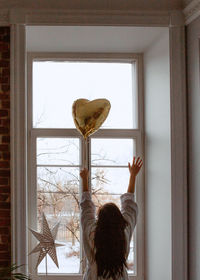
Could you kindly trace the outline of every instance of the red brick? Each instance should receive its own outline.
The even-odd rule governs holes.
[[[9,151],[9,145],[7,144],[0,144],[0,151]]]
[[[9,194],[10,192],[10,186],[9,185],[7,186],[3,185],[5,186],[0,186],[0,190],[1,194],[6,193],[4,194]],[[0,178],[0,180],[3,179],[7,179],[5,178]],[[0,216],[1,218],[1,214]]]
[[[1,234],[0,235],[0,244],[4,244],[4,243],[8,244],[9,240],[9,236],[4,234],[5,235]]]
[[[2,102],[2,109],[9,109],[10,107],[10,101],[8,100],[5,101],[4,99]]]
[[[10,119],[1,119],[1,123],[0,121],[1,126],[5,127],[9,127],[10,125]]]
[[[0,33],[1,35],[6,33],[5,27],[0,27]]]
[[[0,235],[3,234],[8,234],[9,232],[8,227],[0,227]]]
[[[0,100],[8,100],[10,97],[10,93],[8,92],[2,92],[4,93],[0,92]]]
[[[9,67],[9,61],[7,60],[0,60],[0,67]]]
[[[10,28],[7,26],[1,26],[0,29],[0,34],[8,34],[6,33],[10,32]]]
[[[10,52],[8,51],[6,52],[2,52],[2,58],[5,59],[9,59],[10,57]]]
[[[9,145],[10,141],[10,83],[10,27],[0,27],[0,92],[0,267],[8,266],[11,262],[11,237],[10,235],[11,227],[10,194],[11,191],[10,186],[10,149]]]
[[[0,192],[0,202],[6,202],[10,200],[9,194],[1,194]],[[0,220],[1,222],[1,217]]]
[[[10,260],[11,259],[6,259],[8,260],[0,260],[0,267],[3,268],[11,265]]]
[[[11,224],[11,219],[9,218],[4,219],[0,218],[0,226],[10,226]]]
[[[2,75],[5,76],[9,76],[10,74],[10,69],[8,68],[4,68],[2,72]]]
[[[8,160],[10,159],[10,153],[8,152],[3,152],[3,159]]]
[[[0,260],[5,260],[9,258],[10,258],[10,254],[8,250],[8,245],[7,247],[7,252],[0,252]]]
[[[10,175],[10,170],[6,169],[0,169],[0,177],[9,177]]]
[[[1,202],[0,200],[0,208],[1,210],[6,209],[10,209],[10,203],[8,202]]]
[[[8,127],[2,127],[1,125],[0,130],[0,134],[8,134],[9,132],[9,131]]]
[[[0,117],[7,117],[8,115],[8,110],[0,110]]]
[[[10,219],[10,209],[0,209],[0,213],[1,217],[6,217]],[[4,220],[4,219],[3,218],[3,220]]]
[[[8,161],[0,161],[0,168],[9,168],[10,166],[10,162]]]
[[[9,33],[4,36],[3,37],[3,42],[10,42],[10,34]]]
[[[0,251],[7,251],[8,249],[8,245],[6,244],[0,244]]]
[[[9,77],[0,77],[0,83],[3,84],[8,84],[9,80]]]
[[[1,88],[3,92],[6,92],[10,90],[10,85],[6,84],[4,85],[5,84],[1,85]],[[0,62],[0,68],[1,66],[1,60]],[[3,65],[3,67],[4,67],[4,66]]]
[[[9,44],[6,43],[2,43],[1,41],[0,46],[0,52],[7,51],[9,48]]]
[[[8,181],[9,183],[8,178],[0,178],[0,185],[5,185],[3,186],[8,185]],[[0,190],[2,190],[2,187],[0,187]]]
[[[10,136],[2,136],[2,143],[10,143]]]

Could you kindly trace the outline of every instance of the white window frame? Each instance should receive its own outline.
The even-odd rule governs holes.
[[[27,134],[28,144],[28,183],[28,224],[29,228],[33,228],[37,223],[36,219],[33,219],[31,213],[37,209],[33,209],[37,199],[35,190],[29,186],[36,186],[36,141],[37,137],[78,137],[83,148],[84,144],[82,138],[75,128],[71,129],[32,128],[32,67],[33,61],[72,61],[115,62],[135,62],[135,82],[136,86],[135,90],[136,101],[137,129],[100,129],[90,138],[128,138],[136,140],[136,155],[140,155],[144,159],[144,135],[143,100],[143,54],[121,53],[43,53],[34,53],[32,52],[27,54],[27,90],[28,94],[27,103],[27,109],[28,113],[27,126],[28,136]],[[144,172],[141,172],[140,176],[138,176],[137,183],[140,187],[136,189],[137,202],[140,209],[136,228],[136,248],[137,252],[136,265],[136,275],[130,275],[130,279],[139,280],[143,280],[144,270],[144,189]],[[52,274],[47,276],[39,273],[38,279],[46,279],[63,280],[69,277],[72,279],[81,279],[83,274]],[[31,273],[34,274],[34,269],[32,270],[36,262],[36,257],[35,254],[29,257],[29,268]],[[28,232],[28,237],[29,243],[28,247],[30,251],[36,243],[35,238]],[[90,149],[91,140],[89,143],[88,149]],[[33,276],[37,279],[37,275]],[[81,246],[80,250],[83,251]]]

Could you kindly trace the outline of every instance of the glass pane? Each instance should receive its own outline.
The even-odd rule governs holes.
[[[79,168],[67,168],[37,167],[37,199],[38,203],[37,207],[38,213],[37,212],[38,222],[38,230],[41,230],[41,220],[42,214],[44,211],[51,229],[58,221],[60,224],[55,242],[64,245],[64,246],[56,248],[59,265],[59,270],[50,258],[48,258],[48,273],[79,273],[80,265],[80,234],[79,211]],[[38,267],[38,273],[45,273],[45,259]]]
[[[79,62],[73,62],[65,61],[61,62],[45,61],[35,61],[33,64],[33,127],[48,128],[75,128],[72,116],[72,105],[75,100],[81,98],[85,98],[89,100],[93,100],[99,98],[105,98],[109,100],[111,104],[111,109],[109,115],[102,128],[136,128],[136,121],[135,117],[136,107],[134,94],[134,78],[132,69],[135,65],[130,63]]]
[[[120,209],[120,195],[116,195],[102,194],[102,192],[92,188],[92,199],[96,207],[96,213],[98,213],[98,209],[103,205],[106,203],[111,202],[115,203]]]
[[[129,172],[128,167],[126,168],[107,168],[104,167],[100,168],[92,168],[91,181],[91,185],[93,189],[98,190],[98,193],[101,194],[111,195],[112,194],[121,194],[126,192],[127,190],[129,179]]]
[[[134,231],[130,244],[130,249],[127,261],[128,271],[129,274],[135,274],[136,270],[135,272],[136,265],[135,260],[134,262],[135,256],[135,252],[134,241],[135,237],[135,233]]]
[[[135,154],[135,141],[132,139],[93,139],[95,138],[91,139],[91,164],[94,165],[123,165],[127,166],[129,161],[133,159],[133,154]]]
[[[60,165],[79,165],[79,139],[69,138],[37,138],[37,164]]]

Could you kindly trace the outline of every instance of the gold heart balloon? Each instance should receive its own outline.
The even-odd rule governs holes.
[[[74,102],[72,108],[72,113],[75,125],[79,132],[83,135],[85,139],[90,135],[99,129],[99,128],[106,119],[110,110],[111,104],[110,106],[110,102],[106,99],[95,99],[97,100],[90,101],[86,99],[79,99],[75,101]]]

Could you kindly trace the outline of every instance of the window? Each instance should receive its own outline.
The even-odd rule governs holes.
[[[120,195],[127,190],[129,174],[127,164],[135,154],[143,155],[143,113],[141,78],[141,55],[120,54],[116,55],[96,54],[92,55],[68,54],[63,55],[55,54],[40,54],[35,53],[28,56],[28,131],[29,163],[28,170],[29,178],[28,187],[29,207],[28,220],[30,228],[40,231],[41,227],[41,215],[43,211],[51,228],[59,221],[60,223],[56,241],[64,246],[57,248],[59,269],[48,256],[47,258],[49,278],[54,277],[61,279],[66,276],[75,277],[81,277],[85,268],[85,264],[79,216],[79,200],[81,191],[79,173],[83,165],[83,155],[87,153],[87,164],[91,172],[90,184],[93,200],[97,208],[108,200],[120,205]],[[79,98],[85,98],[93,100],[97,98],[107,98],[111,103],[111,110],[107,119],[100,129],[94,134],[90,136],[86,147],[81,136],[75,128],[71,112],[73,102]],[[143,231],[142,188],[136,192],[136,198],[141,210],[139,216],[138,223],[131,244],[131,249],[128,259],[129,275],[135,279],[139,279],[140,265],[140,260],[143,254],[142,250],[137,250],[137,246],[143,249]],[[37,255],[29,255],[29,268],[31,273],[43,276],[46,272],[45,260],[43,260],[35,272],[35,267]],[[29,251],[34,248],[37,241],[29,232]],[[142,181],[142,175],[137,179]]]

